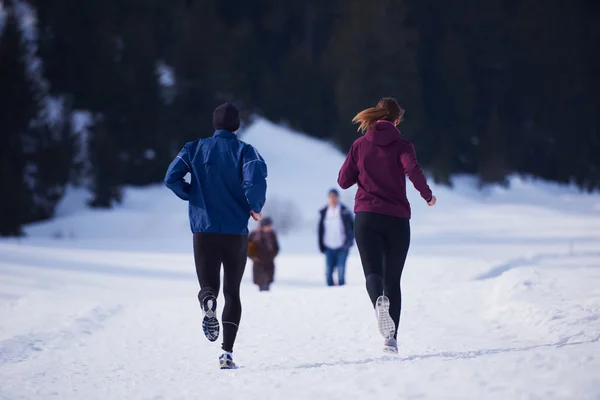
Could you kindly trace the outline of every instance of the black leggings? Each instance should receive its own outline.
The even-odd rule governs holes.
[[[223,331],[223,338],[222,349],[232,352],[241,317],[240,283],[243,277],[247,259],[248,239],[246,235],[217,234],[207,233],[193,233],[194,255],[197,275],[201,290],[197,296],[201,305],[207,296],[217,297],[220,289],[221,263],[223,267],[223,290],[225,301],[222,315]]]
[[[385,294],[390,299],[390,314],[395,323],[397,334],[401,309],[401,296],[400,281],[410,243],[410,226],[409,219],[395,217],[381,214],[366,212],[358,212],[355,219],[355,236],[363,267],[368,293],[374,308],[378,297]]]

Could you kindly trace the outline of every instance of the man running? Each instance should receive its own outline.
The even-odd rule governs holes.
[[[212,137],[187,143],[169,166],[164,182],[179,198],[189,202],[189,219],[192,233],[195,263],[200,289],[198,297],[204,316],[202,324],[204,332],[209,341],[214,342],[219,338],[220,327],[216,316],[217,298],[220,288],[221,265],[223,265],[223,292],[225,300],[222,316],[223,330],[222,354],[219,359],[221,369],[236,368],[232,354],[241,316],[240,285],[246,265],[248,246],[248,221],[250,216],[256,221],[261,219],[261,211],[266,199],[266,189],[267,165],[254,147],[239,140],[236,134],[240,125],[239,110],[231,104],[226,103],[213,110],[213,124],[215,131]],[[190,184],[183,179],[189,172]]]

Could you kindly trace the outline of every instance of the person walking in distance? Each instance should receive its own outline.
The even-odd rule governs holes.
[[[241,316],[240,286],[247,260],[248,244],[248,221],[250,217],[257,221],[261,219],[261,211],[266,200],[267,179],[267,165],[256,149],[238,139],[236,133],[240,125],[239,110],[230,103],[226,103],[213,110],[213,124],[215,131],[212,137],[197,140],[186,144],[169,166],[164,182],[181,200],[189,201],[189,218],[193,239],[194,258],[200,289],[198,297],[203,314],[202,326],[205,335],[211,343],[218,339],[220,332],[219,322],[216,316],[217,298],[221,283],[221,264],[223,267],[223,292],[225,300],[222,315],[223,331],[222,354],[219,359],[221,369],[236,368],[232,354]],[[190,184],[183,179],[189,172]]]
[[[333,272],[337,270],[338,285],[341,286],[345,285],[345,276],[346,262],[349,251],[354,241],[354,222],[351,212],[339,201],[339,194],[337,190],[331,189],[328,194],[328,205],[324,208],[320,210],[320,218],[318,228],[319,247],[321,252],[325,254],[326,260],[326,282],[328,286],[334,286]]]
[[[406,174],[428,206],[434,206],[436,201],[417,160],[414,145],[402,136],[396,126],[402,121],[405,112],[394,98],[382,98],[376,107],[363,110],[354,117],[353,123],[360,123],[359,129],[364,135],[354,142],[339,172],[338,183],[343,189],[358,185],[355,202],[355,236],[366,280],[367,292],[376,311],[379,331],[385,339],[383,351],[394,353],[398,352],[397,333],[401,309],[401,296],[400,281],[410,243],[410,225],[411,209],[406,194]]]
[[[249,256],[253,262],[253,282],[258,286],[260,291],[270,291],[270,286],[274,280],[275,266],[274,261],[279,252],[279,246],[276,233],[273,229],[273,223],[271,218],[266,217],[261,220],[258,228],[251,233],[249,237]]]

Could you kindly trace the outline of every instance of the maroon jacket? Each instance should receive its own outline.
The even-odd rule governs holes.
[[[429,202],[432,198],[432,192],[421,169],[416,157],[414,146],[410,141],[402,137],[394,124],[386,121],[378,121],[369,128],[365,135],[354,142],[339,173],[338,182],[341,188],[346,189],[357,183],[358,189],[355,200],[354,212],[371,212],[405,218],[411,218],[411,209],[406,194],[406,174],[420,193],[422,198]]]

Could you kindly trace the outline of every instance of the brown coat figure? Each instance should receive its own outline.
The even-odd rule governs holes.
[[[264,218],[261,222],[259,228],[251,233],[249,237],[248,254],[253,262],[253,283],[259,286],[260,291],[268,291],[274,280],[275,265],[274,260],[279,251],[279,246],[276,234],[272,228],[272,221],[268,218]]]

